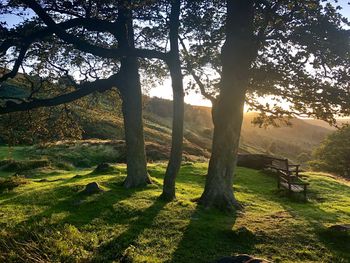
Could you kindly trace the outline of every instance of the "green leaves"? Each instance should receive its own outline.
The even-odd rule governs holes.
[[[345,176],[350,176],[350,126],[344,126],[344,127],[333,133],[326,138],[319,147],[320,148],[316,149],[313,155],[314,159],[310,164],[313,168],[320,170],[324,170],[330,172],[334,172],[340,175]]]

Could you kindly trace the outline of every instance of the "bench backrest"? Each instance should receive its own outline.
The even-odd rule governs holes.
[[[275,159],[274,157],[271,161],[271,163],[270,167],[278,170],[288,171],[289,167],[288,166],[288,159]]]

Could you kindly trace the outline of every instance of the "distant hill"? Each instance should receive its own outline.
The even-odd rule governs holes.
[[[326,122],[321,120],[311,119],[302,119],[306,122],[313,125],[318,126],[332,130],[336,130],[336,128],[332,126],[331,126]],[[339,125],[346,124],[350,124],[350,118],[340,118],[342,119],[337,119],[337,124]]]
[[[260,128],[252,124],[253,119],[257,116],[257,113],[245,113],[244,120],[242,127],[242,135],[240,145],[240,151],[248,153],[264,153],[278,156],[288,158],[295,162],[300,162],[297,157],[303,153],[310,157],[313,149],[332,131],[332,129],[322,127],[318,125],[314,125],[302,119],[292,119],[292,126],[276,128],[274,127],[264,128]],[[185,105],[185,138],[192,143],[210,151],[213,126],[211,119],[211,108],[199,106]],[[150,98],[146,104],[145,113],[146,119],[151,117],[153,121],[157,122],[161,125],[166,125],[170,128],[172,112],[171,101],[157,98]]]
[[[282,157],[288,158],[295,162],[300,162],[298,156],[303,153],[310,157],[313,149],[333,130],[310,124],[302,119],[295,119],[291,120],[292,126],[288,126],[276,128],[275,127],[261,128],[254,126],[251,123],[256,114],[253,113],[249,114],[245,114],[242,130],[241,148],[248,148],[248,151],[256,150],[257,153],[262,152]]]
[[[257,127],[252,124],[252,120],[256,117],[256,113],[245,113],[242,129],[242,135],[240,143],[240,152],[247,153],[265,153],[288,158],[295,162],[301,162],[299,155],[303,153],[303,159],[310,157],[312,151],[333,129],[323,122],[315,120],[305,119],[296,119],[292,120],[292,126],[278,128],[270,127],[266,129]],[[98,95],[102,97],[98,105],[90,109],[81,108],[76,104],[75,109],[80,125],[83,129],[83,139],[108,139],[119,140],[124,139],[123,120],[121,114],[117,114],[114,105],[109,104],[107,99],[102,95]],[[189,105],[185,104],[185,111],[184,152],[188,155],[202,156],[206,158],[210,156],[210,152],[213,127],[211,116],[211,108],[207,107]],[[171,139],[172,111],[172,101],[159,98],[144,96],[144,119],[145,137],[146,141],[168,147],[166,151],[170,151]],[[20,75],[17,80],[13,80],[6,85],[2,91],[7,93],[14,97],[20,97],[29,91],[25,88],[20,89],[22,75]],[[0,127],[1,125],[1,115],[0,117]]]

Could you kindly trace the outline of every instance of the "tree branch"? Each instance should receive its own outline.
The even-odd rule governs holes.
[[[84,52],[90,53],[104,58],[118,58],[128,56],[135,56],[145,58],[157,58],[162,60],[167,61],[168,58],[168,54],[156,50],[140,49],[129,49],[131,48],[123,49],[119,48],[113,49],[105,48],[94,45],[88,42],[68,33],[57,24],[54,21],[45,11],[35,0],[23,0],[23,2],[35,12],[39,16],[52,32],[56,34],[60,38],[66,42],[72,44],[76,48]]]
[[[122,72],[118,72],[118,73],[106,79],[98,80],[91,82],[83,83],[79,85],[79,89],[73,91],[68,93],[51,98],[43,99],[34,99],[31,101],[16,103],[12,101],[8,101],[4,107],[0,107],[0,114],[4,114],[14,112],[31,110],[31,109],[43,107],[50,107],[68,103],[88,95],[94,92],[103,92],[113,87],[118,86],[122,83]]]
[[[216,98],[207,92],[203,83],[197,75],[194,70],[190,62],[188,61],[186,61],[186,68],[192,76],[196,82],[199,87],[201,94],[207,99],[211,101],[214,106],[216,99]],[[184,51],[186,56],[189,57],[190,55],[185,44],[183,40],[179,36],[179,40],[182,47]]]

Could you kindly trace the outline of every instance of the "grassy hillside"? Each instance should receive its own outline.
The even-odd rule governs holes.
[[[321,120],[311,119],[302,119],[306,122],[313,125],[323,127],[328,129],[335,130],[336,128],[329,125],[328,123]],[[338,125],[346,124],[350,124],[350,119],[348,118],[341,118],[336,120]]]
[[[350,235],[333,233],[327,227],[333,224],[350,222],[350,208],[349,183],[324,174],[306,173],[303,178],[310,183],[309,199],[305,204],[297,196],[287,197],[284,191],[277,191],[275,175],[250,169],[239,168],[234,183],[237,198],[245,207],[244,211],[234,214],[226,214],[213,210],[204,210],[191,200],[200,195],[203,190],[206,171],[206,163],[189,163],[183,166],[177,181],[177,200],[167,204],[158,199],[161,192],[162,178],[165,171],[165,164],[149,164],[148,168],[154,184],[144,188],[127,190],[122,187],[122,182],[125,177],[126,169],[125,165],[117,165],[111,173],[101,175],[91,174],[91,170],[80,170],[64,171],[43,169],[35,173],[20,186],[12,190],[0,192],[0,262],[187,262],[210,262],[224,256],[246,253],[278,262],[350,262]],[[89,182],[98,182],[103,191],[95,195],[87,196],[80,193]],[[0,172],[0,178],[8,177],[8,173]]]
[[[298,157],[302,152],[309,156],[311,155],[313,148],[318,146],[319,144],[332,130],[330,129],[311,124],[304,120],[300,119],[295,119],[291,120],[292,126],[275,128],[277,127],[260,128],[252,124],[253,119],[258,115],[255,113],[245,113],[242,128],[242,136],[240,144],[241,152],[256,153],[265,153],[288,158],[295,162],[299,162]],[[210,151],[213,126],[211,119],[211,109],[206,107],[186,105],[185,112],[185,138],[189,141]],[[145,117],[149,119],[152,115],[152,120],[164,126],[170,126],[172,113],[171,108],[171,101],[156,98],[148,99],[148,103],[145,109]]]
[[[253,113],[245,114],[242,130],[242,137],[241,142],[242,148],[247,147],[254,147],[258,153],[263,152],[274,155],[288,158],[296,162],[301,162],[298,159],[298,155],[305,153],[310,156],[314,148],[318,146],[321,141],[332,131],[329,129],[318,126],[312,125],[301,119],[293,119],[291,122],[292,126],[287,126],[276,128],[275,127],[261,128],[252,125],[251,122],[256,115]]]
[[[318,146],[321,140],[332,131],[330,129],[311,124],[310,121],[298,119],[292,121],[293,127],[270,128],[266,129],[251,125],[251,123],[256,114],[250,113],[245,115],[242,131],[242,138],[240,144],[240,151],[251,153],[265,153],[281,157],[285,157],[291,159],[292,161],[300,163],[298,156],[303,153],[309,157],[314,147]],[[120,110],[120,102],[115,94],[100,94],[95,97],[87,98],[85,102],[80,102],[71,105],[77,120],[82,129],[82,139],[123,140],[124,138],[123,121]],[[187,156],[194,155],[206,158],[210,155],[211,141],[213,131],[213,127],[211,117],[211,109],[207,107],[185,105],[185,130],[184,134],[185,152]],[[167,154],[170,150],[171,140],[172,108],[172,101],[156,98],[151,98],[144,96],[144,116],[145,138],[147,142],[163,147]],[[21,91],[25,92],[25,88],[20,88],[21,76],[11,82],[7,83],[5,89],[1,92],[15,92],[19,97]],[[6,130],[7,123],[3,121],[4,117],[0,115],[0,141],[6,141],[2,136],[2,131]],[[18,128],[18,141],[21,143],[25,137],[32,138],[32,134],[24,136],[25,130]],[[24,123],[19,121],[14,123],[22,125]],[[10,131],[11,135],[16,132]],[[38,130],[33,133],[38,134]]]
[[[292,127],[271,128],[265,129],[250,124],[257,113],[246,113],[242,128],[242,138],[240,144],[240,151],[247,153],[265,153],[288,158],[295,162],[301,162],[298,157],[302,152],[306,156],[310,156],[314,147],[319,145],[322,139],[333,130],[328,127],[322,127],[324,123],[314,120],[308,120],[294,119]],[[123,120],[121,113],[121,100],[115,92],[101,94],[95,94],[70,105],[79,124],[83,130],[82,135],[83,139],[124,140]],[[185,155],[194,155],[208,157],[210,152],[213,127],[211,116],[211,108],[199,106],[185,105],[185,129],[184,133]],[[161,146],[168,152],[170,151],[171,139],[172,111],[172,101],[158,98],[150,98],[144,95],[144,115],[145,137],[147,142]],[[18,76],[4,84],[0,94],[15,97],[25,97],[29,89],[25,85],[25,76],[19,73]],[[18,128],[18,142],[26,143],[32,138],[32,134],[24,136],[25,130]],[[8,123],[3,121],[4,117],[0,115],[0,142],[6,142],[4,131]],[[26,121],[19,121],[14,123],[22,125]],[[49,118],[38,115],[38,119]],[[16,132],[9,131],[10,135]],[[23,137],[29,137],[24,141]],[[51,122],[56,121],[53,117]],[[37,134],[38,130],[33,132]]]

